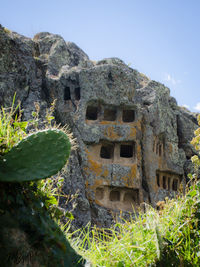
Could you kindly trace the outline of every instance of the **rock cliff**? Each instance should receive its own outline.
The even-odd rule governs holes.
[[[174,197],[181,184],[185,184],[186,174],[190,167],[190,158],[195,152],[190,144],[194,131],[197,127],[196,114],[182,107],[178,106],[175,99],[171,97],[169,89],[159,82],[153,81],[137,71],[129,67],[117,58],[105,59],[97,62],[91,61],[83,51],[73,43],[64,41],[61,36],[45,32],[37,34],[34,38],[30,39],[0,27],[0,104],[10,106],[15,92],[17,99],[21,101],[24,112],[24,120],[30,119],[34,106],[34,102],[39,102],[41,109],[41,117],[54,99],[57,99],[55,113],[56,121],[63,125],[68,124],[77,141],[77,148],[71,155],[65,177],[64,192],[69,195],[78,192],[78,197],[69,205],[76,204],[75,213],[75,227],[81,227],[89,222],[101,226],[109,226],[115,215],[121,210],[125,216],[142,202],[146,202],[155,206],[158,201],[163,200],[166,196]],[[62,207],[67,208],[63,202]]]

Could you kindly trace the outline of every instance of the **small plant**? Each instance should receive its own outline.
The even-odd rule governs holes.
[[[50,114],[53,112],[53,104],[46,114],[46,121],[42,124],[39,119],[39,105],[35,104],[36,110],[33,114],[33,120],[26,122],[21,121],[22,112],[19,105],[14,109],[14,100],[11,109],[2,108],[0,112],[0,235],[1,239],[0,246],[0,261],[2,266],[15,266],[19,264],[25,266],[51,266],[82,267],[84,264],[84,259],[77,254],[66,239],[61,229],[56,222],[63,215],[58,206],[59,199],[57,195],[62,185],[63,179],[59,177],[42,180],[55,174],[66,164],[70,153],[71,145],[71,136],[67,133],[65,129],[59,129],[51,126],[54,117]],[[32,133],[27,134],[27,126]],[[37,130],[40,126],[44,130]],[[55,186],[58,182],[58,187]]]
[[[191,143],[198,152],[199,154],[200,150],[200,127],[196,130],[195,129],[194,135],[195,133],[195,137],[192,139]],[[198,155],[194,155],[191,159],[196,169],[196,172],[200,166],[200,160]],[[200,126],[200,116],[199,114],[197,118],[198,122],[199,126]]]
[[[11,108],[7,108],[1,107],[0,114],[0,156],[4,155],[5,154],[17,143],[23,139],[26,135],[26,128],[28,124],[28,122],[21,121],[22,111],[20,108],[20,104],[18,104],[14,109],[15,97],[14,95],[12,106]]]
[[[10,34],[12,32],[10,30],[4,27],[3,29],[5,33]]]
[[[132,266],[136,267],[147,266],[164,266],[168,267],[175,266],[200,266],[200,246],[199,242],[200,236],[200,229],[198,225],[200,222],[200,215],[197,219],[197,214],[200,196],[200,182],[189,188],[186,196],[178,196],[173,200],[166,199],[166,204],[162,211],[158,211],[150,206],[146,205],[146,213],[141,212],[129,221],[123,220],[123,223],[119,222],[108,229],[100,229],[96,227],[89,227],[83,230],[78,230],[74,233],[66,233],[67,237],[81,255],[92,263],[92,266],[121,267]],[[78,235],[78,238],[73,237]]]
[[[71,145],[68,137],[63,131],[56,129],[51,129],[47,130],[39,131],[37,133],[29,135],[10,149],[0,160],[0,181],[7,182],[20,182],[37,180],[46,178],[51,176],[57,173],[66,163],[68,159],[70,153]]]
[[[22,112],[19,104],[15,109],[14,106],[15,98],[14,96],[12,107],[7,110],[2,107],[0,114],[0,181],[5,182],[19,182],[32,181],[46,178],[56,174],[57,172],[61,170],[66,163],[70,154],[71,147],[70,136],[62,129],[48,128],[41,131],[38,130],[39,120],[39,113],[40,109],[37,103],[35,105],[36,111],[32,114],[34,119],[29,122],[30,125],[38,131],[27,136],[26,131],[28,124],[28,122],[21,121]],[[53,118],[52,113],[54,109],[55,101],[46,114],[45,126],[49,127]]]

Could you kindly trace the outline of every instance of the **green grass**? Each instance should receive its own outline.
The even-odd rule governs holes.
[[[72,244],[80,254],[91,262],[93,266],[115,266],[119,267],[126,266],[200,266],[200,262],[199,258],[200,254],[200,236],[199,219],[200,217],[198,212],[200,199],[200,183],[195,183],[188,191],[185,196],[179,196],[173,200],[167,200],[163,210],[157,211],[150,206],[146,205],[146,212],[140,212],[135,219],[121,223],[117,223],[110,229],[99,229],[95,227],[77,231],[76,233],[70,234],[68,231],[67,236],[71,241]],[[74,234],[79,236],[74,238]]]
[[[26,129],[28,122],[21,121],[22,112],[19,103],[15,108],[14,105],[15,101],[15,97],[14,95],[12,106],[11,108],[7,108],[1,107],[0,112],[0,155],[2,155],[6,153],[18,142],[23,139],[26,135]]]

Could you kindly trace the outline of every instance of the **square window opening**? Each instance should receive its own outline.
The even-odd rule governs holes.
[[[102,188],[96,188],[96,199],[98,200],[102,200],[104,197],[104,189]]]
[[[89,120],[97,120],[98,112],[98,108],[93,106],[88,106],[86,112],[86,119]]]
[[[133,145],[131,144],[129,145],[121,145],[120,148],[120,157],[127,158],[132,158],[133,156]]]
[[[138,203],[138,193],[135,189],[135,192],[127,192],[124,194],[124,198],[123,201],[127,203],[134,204]]]
[[[110,193],[109,198],[110,201],[120,201],[120,191],[116,190],[112,190]]]
[[[103,120],[108,121],[115,121],[116,119],[117,111],[113,109],[105,109],[104,112],[104,116]]]
[[[100,152],[100,157],[106,159],[112,159],[113,157],[114,150],[114,146],[113,145],[105,144],[103,145],[102,146]]]
[[[123,110],[122,113],[122,118],[123,122],[133,122],[135,119],[135,111],[133,110]]]

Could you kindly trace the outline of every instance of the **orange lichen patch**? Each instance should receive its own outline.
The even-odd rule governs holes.
[[[87,175],[88,173],[88,171],[92,171],[96,176],[100,176],[103,170],[102,167],[103,167],[101,163],[94,161],[88,150],[89,149],[85,149],[88,159],[88,167],[85,167],[84,170],[86,173]]]
[[[108,178],[109,173],[108,169],[104,169],[102,174],[101,175],[101,176],[106,178],[107,176]]]
[[[117,176],[115,175],[113,175],[112,180],[116,181],[117,180]]]
[[[136,179],[137,169],[137,165],[135,164],[133,165],[132,165],[130,174],[130,178],[134,179],[135,177]]]
[[[117,121],[100,121],[99,124],[104,125],[111,125],[109,124],[116,125],[120,123]]]
[[[119,135],[116,131],[115,133],[115,130],[113,126],[109,126],[111,127],[106,128],[104,132],[104,135],[113,140],[116,140],[124,136]]]
[[[137,120],[132,122],[128,122],[128,124],[126,121],[126,123],[122,121],[122,118],[121,120],[120,118],[119,123],[124,125],[125,124],[131,126],[129,127],[137,128],[135,129],[141,131],[142,127],[141,126],[141,120]]]
[[[141,125],[141,121],[139,120],[136,122],[135,122],[134,126],[138,128],[138,130],[140,130],[141,132],[142,128]]]
[[[131,186],[130,183],[129,179],[130,180],[129,176],[124,176],[120,178],[122,179],[121,180],[125,181],[124,182],[124,186],[128,187]]]
[[[90,175],[88,174],[92,173],[97,177],[107,178],[109,175],[109,171],[107,167],[108,166],[102,165],[104,164],[95,159],[94,155],[90,154],[89,150],[87,149],[85,149],[86,155],[87,153],[88,162],[88,166],[84,167],[85,176],[86,175]]]
[[[141,160],[141,147],[138,143],[137,145],[137,149],[136,154],[137,152],[137,159],[139,163]]]
[[[85,187],[88,188],[89,184],[87,180],[85,183]]]
[[[124,182],[125,184],[124,185],[128,187],[133,186],[134,184],[134,180],[136,179],[137,175],[137,164],[133,164],[135,165],[132,165],[129,173],[125,176],[121,177],[121,178]]]
[[[95,198],[95,203],[100,206],[103,206],[101,202],[96,199]]]
[[[136,135],[136,129],[137,128],[134,127],[130,128],[130,132],[128,136],[126,137],[129,139],[135,139]]]
[[[89,169],[97,176],[100,176],[103,170],[102,169],[102,164],[99,163],[88,158]]]
[[[172,153],[173,151],[173,147],[171,143],[167,146],[169,147],[169,152]]]
[[[90,171],[91,170],[87,167],[84,167],[83,169],[86,176],[89,175]]]
[[[96,188],[101,186],[104,185],[109,185],[109,181],[104,179],[97,179],[95,180],[93,185],[89,185],[88,187],[93,191],[95,191]]]
[[[166,161],[163,157],[159,157],[158,160],[158,168],[161,169],[168,169]]]

